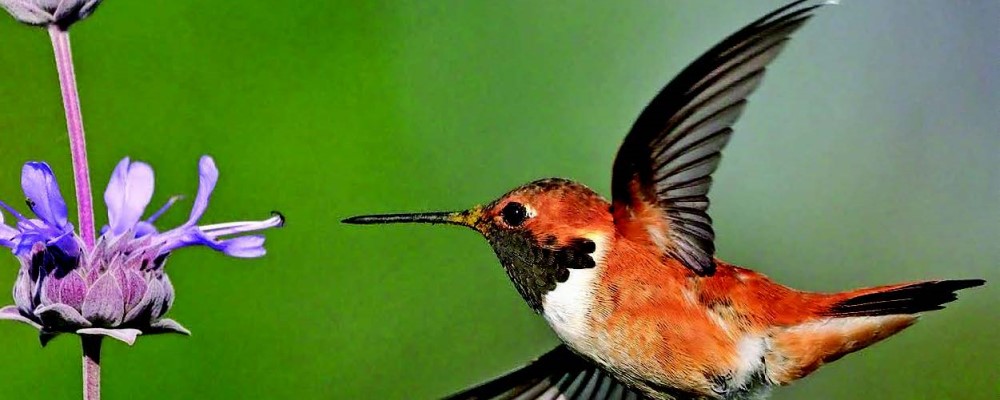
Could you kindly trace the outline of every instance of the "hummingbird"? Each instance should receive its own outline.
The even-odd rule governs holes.
[[[920,313],[935,310],[956,299],[956,291],[985,284],[981,279],[916,281],[833,293],[806,292],[786,287],[757,272],[715,258],[714,229],[708,211],[712,175],[750,94],[759,86],[766,70],[790,39],[825,3],[799,0],[776,9],[730,35],[687,66],[659,92],[643,110],[622,143],[612,166],[611,201],[581,183],[559,178],[542,179],[515,188],[494,201],[462,211],[355,216],[342,221],[351,224],[427,223],[458,225],[476,230],[488,241],[517,292],[532,310],[543,316],[562,344],[515,371],[452,395],[447,399],[753,399],[765,397],[773,387],[789,384],[812,373],[821,366],[880,341],[914,324]]]

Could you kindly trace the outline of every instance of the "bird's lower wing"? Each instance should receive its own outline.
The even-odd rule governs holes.
[[[548,399],[573,400],[640,400],[646,397],[630,389],[599,367],[575,354],[564,345],[560,345],[532,362],[504,375],[449,396],[445,400],[503,399],[520,400]]]

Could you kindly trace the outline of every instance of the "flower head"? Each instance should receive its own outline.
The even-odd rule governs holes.
[[[237,222],[198,226],[219,176],[212,158],[205,156],[199,162],[199,186],[189,218],[180,226],[160,233],[153,223],[180,198],[174,197],[145,220],[141,219],[152,196],[154,183],[152,168],[147,164],[123,159],[115,168],[104,196],[108,211],[108,223],[93,249],[86,248],[67,219],[67,209],[50,168],[45,163],[29,162],[22,169],[22,185],[29,207],[38,218],[29,219],[2,201],[0,205],[18,220],[14,226],[6,225],[0,212],[0,245],[11,249],[21,264],[14,290],[15,305],[0,309],[0,319],[16,320],[30,324],[40,330],[43,344],[59,333],[95,334],[111,336],[131,344],[139,334],[171,332],[188,333],[179,323],[163,317],[172,305],[174,292],[164,268],[169,252],[186,246],[203,245],[234,257],[258,257],[265,254],[263,235],[233,236],[283,225],[283,217],[277,213],[263,221]]]
[[[74,23],[87,17],[93,13],[102,0],[0,0],[0,6],[7,10],[14,18],[23,23],[36,26],[55,25],[65,28]]]

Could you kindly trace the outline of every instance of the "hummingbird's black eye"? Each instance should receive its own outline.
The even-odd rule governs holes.
[[[522,204],[515,202],[510,202],[502,209],[501,214],[505,223],[512,227],[520,226],[527,218],[527,210]]]

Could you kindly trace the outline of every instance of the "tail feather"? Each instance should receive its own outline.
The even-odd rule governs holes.
[[[885,287],[866,289],[863,294],[849,293],[850,297],[833,304],[827,312],[828,316],[846,317],[851,316],[875,316],[905,314],[913,314],[922,312],[943,309],[945,304],[957,299],[956,291],[963,289],[984,285],[985,281],[981,279],[928,281]]]
[[[928,281],[870,288],[830,295],[828,305],[815,319],[779,329],[771,335],[772,352],[767,357],[768,377],[772,382],[784,385],[810,374],[821,366],[880,341],[901,331],[916,322],[916,313],[941,309],[943,305],[956,299],[955,291],[982,285],[986,282],[980,279]]]

